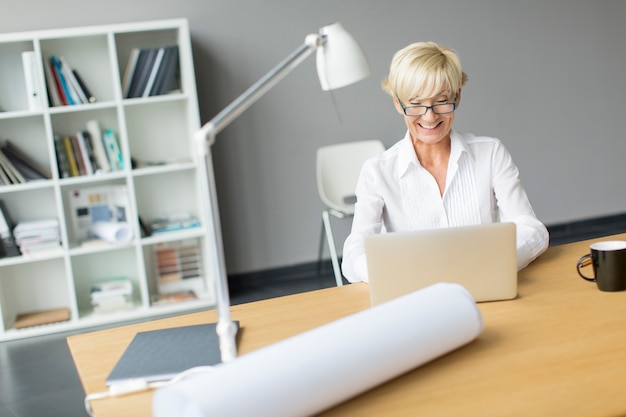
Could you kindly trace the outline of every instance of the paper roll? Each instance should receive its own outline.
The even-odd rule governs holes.
[[[91,231],[99,238],[112,243],[116,243],[129,242],[132,238],[132,230],[128,223],[123,223],[105,222],[102,221],[94,223],[91,227]]]
[[[176,384],[157,390],[153,398],[153,417],[176,417],[227,416],[284,417],[307,416],[318,413],[464,345],[475,339],[483,329],[483,319],[470,293],[458,284],[440,283],[368,309],[237,358],[231,362],[216,366],[214,371],[191,377]]]

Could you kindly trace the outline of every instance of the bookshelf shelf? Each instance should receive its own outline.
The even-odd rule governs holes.
[[[119,322],[214,306],[213,282],[205,249],[205,230],[204,225],[150,235],[141,227],[159,218],[184,214],[199,219],[207,208],[199,198],[200,174],[192,142],[193,132],[200,127],[189,27],[186,19],[165,20],[5,34],[0,34],[0,128],[0,149],[6,140],[17,146],[37,164],[49,170],[49,178],[26,182],[0,183],[0,197],[14,224],[41,219],[58,219],[60,245],[50,250],[0,258],[0,341]],[[155,250],[164,245],[183,245],[194,246],[199,255],[200,275],[187,283],[196,291],[196,299],[163,304],[156,301],[164,290],[155,269]],[[117,168],[102,169],[102,159],[96,159],[94,148],[89,162],[83,160],[84,171],[72,173],[59,166],[65,137],[77,136],[86,130],[89,138],[71,142],[87,156],[86,142],[93,147],[92,132],[97,138],[109,130],[119,150]],[[131,54],[144,49],[176,50],[169,72],[154,70],[154,88],[147,84],[141,97],[125,98],[125,85]],[[106,312],[96,312],[89,292],[95,286],[119,276],[128,279],[133,286],[127,308]],[[52,57],[66,61],[70,73],[76,73],[88,90],[82,89],[84,98],[88,92],[95,100],[73,104],[62,104],[50,64]],[[85,243],[85,231],[96,216],[106,214],[114,224],[130,231],[132,238],[111,243],[93,240],[90,233]],[[69,320],[16,329],[16,318],[28,312],[69,310]],[[77,199],[104,190],[123,190],[121,200],[97,204]],[[34,62],[34,71],[29,72],[27,62]],[[100,130],[87,130],[95,124]],[[82,158],[79,150],[74,157]]]

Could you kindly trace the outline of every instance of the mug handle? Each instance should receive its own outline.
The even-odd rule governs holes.
[[[592,262],[592,256],[591,254],[587,254],[582,257],[578,260],[577,267],[577,271],[580,276],[584,279],[591,282],[595,282],[596,280],[594,276],[594,278],[590,278],[586,276],[581,272],[581,268],[582,268],[591,264]]]

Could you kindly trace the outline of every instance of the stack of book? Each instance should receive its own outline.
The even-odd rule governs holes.
[[[32,255],[59,249],[61,245],[61,241],[59,227],[59,221],[54,217],[49,219],[27,221],[20,221],[14,229],[14,238],[22,254],[30,254]]]
[[[52,178],[49,169],[38,162],[9,140],[5,140],[0,149],[0,185],[19,184],[34,181],[46,180]]]
[[[119,143],[115,134],[111,129],[102,130],[97,120],[89,120],[86,125],[86,129],[78,131],[74,134],[55,134],[55,148],[59,173],[60,178],[99,174],[114,171],[124,170],[124,163]]]
[[[171,46],[156,48],[132,48],[122,82],[123,92],[125,98],[130,98],[145,97],[166,94],[178,87],[179,56],[178,45]]]
[[[58,106],[94,103],[96,99],[86,85],[84,81],[77,71],[71,67],[63,56],[58,56],[52,55],[49,60],[48,64],[45,68],[50,102],[52,106]]]
[[[130,309],[133,306],[132,299],[133,288],[130,279],[123,277],[107,279],[106,280],[91,287],[90,296],[91,304],[95,313],[104,313]]]

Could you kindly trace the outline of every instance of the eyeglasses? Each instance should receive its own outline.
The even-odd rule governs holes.
[[[404,105],[398,96],[396,96],[406,116],[421,116],[426,114],[430,108],[435,114],[445,114],[454,112],[456,108],[456,97],[453,102],[439,104],[435,104],[430,106],[404,106]]]

